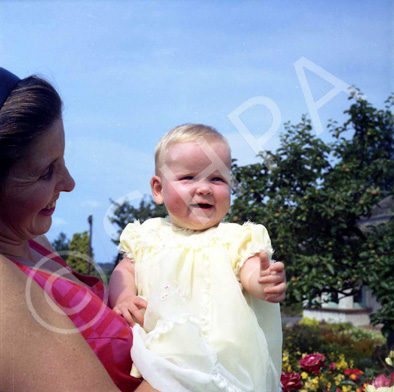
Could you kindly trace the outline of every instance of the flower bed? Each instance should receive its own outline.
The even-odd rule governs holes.
[[[384,351],[384,339],[379,333],[367,331],[344,324],[329,325],[312,320],[305,320],[300,324],[284,330],[284,345],[281,382],[282,382],[284,392],[291,392],[295,391],[306,392],[394,392],[394,373],[392,369],[394,352],[389,353],[385,362],[379,359]]]

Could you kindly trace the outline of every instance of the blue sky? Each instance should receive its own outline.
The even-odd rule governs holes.
[[[49,237],[52,241],[62,230],[70,239],[74,233],[88,230],[87,218],[91,213],[94,217],[93,240],[96,262],[113,261],[117,249],[110,241],[111,227],[103,221],[111,199],[116,200],[129,194],[139,204],[139,195],[150,194],[149,180],[153,173],[153,154],[155,145],[163,134],[177,125],[189,122],[198,122],[212,125],[228,137],[234,157],[244,164],[255,162],[255,149],[249,145],[229,117],[241,105],[257,97],[264,97],[274,104],[280,114],[280,127],[272,131],[272,136],[262,147],[266,149],[276,149],[284,121],[299,122],[301,115],[309,110],[294,64],[301,58],[305,58],[324,71],[323,75],[306,69],[306,77],[315,102],[333,88],[324,75],[332,75],[347,84],[357,86],[375,106],[380,107],[393,89],[393,1],[338,1],[254,1],[158,0],[152,1],[88,0],[0,0],[0,65],[23,77],[36,73],[46,77],[56,86],[64,101],[64,121],[66,132],[66,161],[77,185],[72,194],[63,194],[58,203]],[[272,111],[263,105],[254,105],[239,115],[244,125],[257,140],[269,129],[273,120]],[[317,111],[324,126],[329,118],[342,121],[342,112],[348,107],[347,93],[340,92]],[[319,136],[328,141],[329,133],[325,130]]]

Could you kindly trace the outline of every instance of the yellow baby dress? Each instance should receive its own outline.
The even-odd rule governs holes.
[[[135,222],[126,227],[120,238],[120,249],[135,261],[135,278],[139,296],[149,299],[144,319],[144,330],[138,324],[133,329],[133,346],[131,353],[133,361],[145,380],[158,390],[164,392],[276,392],[280,390],[280,380],[282,337],[279,305],[255,299],[242,289],[239,280],[239,270],[247,259],[263,250],[272,255],[271,241],[264,226],[250,223],[242,225],[223,223],[216,227],[200,232],[174,227],[167,218],[154,218],[143,223]]]

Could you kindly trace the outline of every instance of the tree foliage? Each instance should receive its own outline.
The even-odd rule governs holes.
[[[164,204],[160,205],[155,203],[151,197],[149,198],[145,196],[141,201],[138,207],[134,207],[130,202],[126,201],[124,203],[120,204],[115,203],[116,209],[114,213],[110,218],[110,222],[116,226],[118,235],[117,238],[112,240],[117,246],[119,243],[119,237],[121,233],[127,224],[132,222],[138,220],[142,223],[148,219],[158,217],[164,217],[168,214]],[[112,204],[114,202],[111,200]]]
[[[70,241],[67,237],[65,233],[61,232],[55,240],[51,243],[53,247],[58,253],[60,252],[63,260],[66,261],[68,256],[67,252],[69,249],[70,245]]]
[[[89,236],[87,231],[82,232],[74,234],[69,247],[70,253],[67,259],[67,264],[76,272],[84,274],[88,274],[89,249]],[[90,263],[95,263],[92,259]],[[91,272],[93,269],[91,266]],[[93,259],[93,253],[92,256]]]
[[[365,273],[364,280],[372,290],[382,307],[377,312],[371,315],[371,323],[374,325],[383,325],[382,331],[388,338],[388,343],[389,349],[394,349],[394,279],[393,275],[394,269],[393,253],[394,245],[394,218],[391,218],[389,222],[372,228],[367,232],[367,238],[363,250],[359,255],[364,265],[372,264],[372,268],[365,268]]]
[[[360,219],[369,217],[372,209],[381,199],[394,193],[394,119],[390,110],[394,97],[389,97],[385,110],[376,110],[367,101],[357,98],[355,94],[350,98],[354,101],[346,112],[348,119],[341,127],[335,122],[331,122],[328,127],[334,141],[326,143],[315,135],[309,120],[304,116],[298,125],[285,124],[285,130],[280,139],[280,146],[276,152],[267,151],[260,154],[263,162],[241,167],[234,163],[233,173],[238,184],[237,196],[227,219],[236,223],[251,220],[265,225],[270,233],[275,251],[275,258],[284,261],[289,282],[287,298],[289,303],[305,301],[311,306],[324,295],[353,295],[359,290],[362,283],[368,284],[377,296],[383,307],[372,319],[385,325],[386,330],[394,330],[393,314],[394,300],[392,290],[382,290],[379,281],[394,287],[393,277],[394,259],[390,254],[393,245],[389,235],[389,221],[381,229],[366,231],[360,228]]]

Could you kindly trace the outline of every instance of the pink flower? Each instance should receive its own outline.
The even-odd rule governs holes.
[[[391,382],[393,386],[394,384],[394,372],[392,372],[390,376]]]
[[[335,362],[331,362],[331,364],[329,366],[330,370],[334,371],[336,367]]]
[[[304,357],[300,360],[300,365],[303,370],[316,374],[318,374],[320,370],[324,365],[324,361],[327,360],[325,356],[319,353],[315,353],[317,354],[310,354]]]
[[[286,373],[282,372],[281,375],[282,390],[283,392],[290,391],[298,390],[302,387],[301,378],[299,373]]]
[[[391,382],[390,381],[384,374],[377,376],[373,382],[372,383],[376,390],[377,389],[381,387],[390,387]]]

